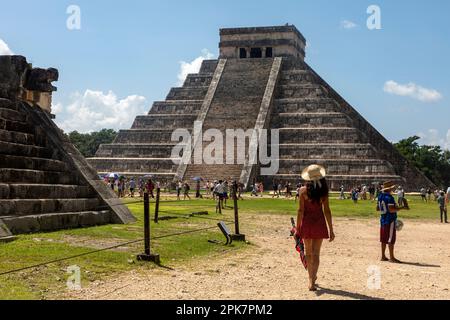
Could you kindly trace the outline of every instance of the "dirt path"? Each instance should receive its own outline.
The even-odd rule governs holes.
[[[397,265],[379,262],[378,225],[377,220],[361,220],[339,219],[335,221],[337,238],[335,244],[325,243],[322,254],[322,262],[319,277],[320,290],[316,293],[307,292],[307,273],[300,267],[299,258],[293,247],[293,240],[288,237],[289,218],[285,216],[260,215],[251,219],[247,218],[243,225],[252,225],[244,231],[254,245],[251,249],[192,262],[188,265],[171,270],[159,269],[146,274],[139,270],[127,273],[101,283],[95,283],[79,292],[70,292],[63,298],[72,299],[231,299],[313,299],[450,299],[450,252],[449,248],[450,226],[429,222],[406,221],[404,230],[400,233],[397,247],[398,257],[409,264]],[[367,285],[369,277],[368,270],[372,266],[379,267],[381,274],[381,290],[370,290]]]

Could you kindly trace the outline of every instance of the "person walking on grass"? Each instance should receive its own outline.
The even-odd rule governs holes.
[[[421,197],[423,202],[427,202],[427,192],[425,188],[422,188],[420,191]]]
[[[273,192],[272,199],[276,197],[275,196],[278,198],[279,198],[278,189],[278,184],[274,179],[273,184]]]
[[[320,258],[321,248],[324,240],[328,238],[331,243],[335,238],[332,216],[329,204],[329,190],[326,179],[326,169],[318,165],[311,165],[302,172],[302,178],[307,182],[305,187],[301,188],[297,224],[298,237],[304,240],[305,245],[306,259],[308,264],[309,282],[309,291],[317,291],[316,281],[320,263]]]
[[[402,263],[395,256],[396,233],[397,233],[396,227],[398,218],[397,214],[399,210],[409,209],[407,208],[400,208],[398,207],[394,198],[391,193],[395,190],[396,186],[393,182],[385,182],[383,185],[382,192],[378,198],[377,211],[381,212],[381,217],[380,240],[381,244],[382,256],[381,261],[389,261],[393,263]],[[390,258],[388,259],[386,255],[386,248],[389,247]]]
[[[405,205],[405,193],[404,189],[400,186],[399,185],[397,192],[398,199],[398,203],[399,207],[404,207]]]
[[[222,180],[220,180],[216,186],[214,190],[214,194],[216,194],[217,203],[216,204],[216,213],[221,211],[224,207],[223,201],[224,199],[224,185]]]
[[[259,187],[257,183],[255,182],[252,186],[252,191],[251,196],[254,197],[252,196],[258,197],[258,191]]]
[[[134,198],[135,191],[136,187],[136,183],[134,178],[131,178],[131,179],[129,183],[130,193],[130,197]]]
[[[446,196],[444,192],[441,192],[437,200],[438,204],[439,204],[440,210],[441,223],[448,223],[447,209]]]
[[[302,186],[301,184],[297,184],[296,193],[295,199],[294,200],[295,202],[300,199],[300,193]]]
[[[227,205],[227,201],[229,198],[229,188],[228,181],[224,181],[223,184],[223,203],[224,201],[223,210]]]
[[[241,183],[238,183],[237,188],[237,192],[238,190],[237,196],[238,200],[244,200],[242,196],[243,191],[244,187],[245,186]]]
[[[184,199],[185,201],[187,197],[190,201],[191,199],[189,194],[190,190],[190,186],[187,181],[186,183],[185,181],[184,186]]]
[[[355,188],[353,188],[351,194],[352,194],[351,196],[354,203],[356,204],[358,203],[359,195],[358,190]]]
[[[345,189],[344,185],[341,185],[340,190],[340,195],[339,199],[341,200],[345,200],[346,199],[345,194]]]

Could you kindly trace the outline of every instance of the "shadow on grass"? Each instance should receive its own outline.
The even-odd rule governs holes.
[[[356,300],[367,300],[380,301],[384,300],[384,299],[373,297],[361,294],[355,293],[350,292],[342,290],[336,290],[325,288],[318,286],[319,291],[316,292],[316,295],[319,297],[323,295],[331,295],[338,296],[346,298],[348,298]]]
[[[171,267],[163,265],[163,264],[160,263],[155,265],[158,267],[169,271],[174,271],[175,269]]]

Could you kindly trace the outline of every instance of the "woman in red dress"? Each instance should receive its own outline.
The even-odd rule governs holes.
[[[297,223],[298,236],[302,238],[305,244],[306,258],[308,264],[309,282],[309,290],[314,291],[318,290],[316,284],[318,271],[320,263],[320,254],[322,245],[324,239],[329,239],[330,242],[334,241],[335,237],[333,228],[333,224],[331,212],[329,204],[329,191],[326,179],[326,172],[324,168],[318,165],[311,165],[302,172],[302,178],[307,182],[305,187],[300,190],[300,202]]]

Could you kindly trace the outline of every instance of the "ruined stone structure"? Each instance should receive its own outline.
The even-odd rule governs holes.
[[[51,120],[51,93],[57,89],[50,83],[58,79],[58,71],[54,69],[33,69],[22,56],[0,56],[0,239],[7,239],[14,234],[26,233],[97,225],[111,223],[125,223],[134,221],[134,218],[126,207],[122,205],[115,195],[99,178],[95,170],[90,167],[82,156]]]
[[[101,146],[95,158],[88,160],[100,173],[115,172],[136,176],[152,174],[159,180],[189,180],[197,176],[210,180],[222,178],[239,180],[247,186],[256,179],[270,185],[273,180],[295,183],[299,182],[301,169],[314,162],[327,167],[331,187],[336,190],[343,184],[348,186],[393,180],[412,190],[433,184],[396,151],[394,147],[316,73],[304,62],[306,40],[294,26],[278,27],[221,29],[220,56],[218,60],[204,61],[199,73],[189,75],[182,88],[172,88],[165,102],[155,102],[148,115],[137,117],[131,129],[121,131],[113,144]],[[190,164],[183,164],[190,160],[187,152],[174,159],[170,155],[175,142],[170,141],[174,129],[183,128],[193,131],[194,121],[201,123],[204,131],[214,128],[225,134],[225,129],[280,129],[280,168],[277,175],[260,177],[261,166],[249,164],[248,155],[258,150],[258,145],[254,142],[237,152],[244,152],[248,159],[244,164]]]

